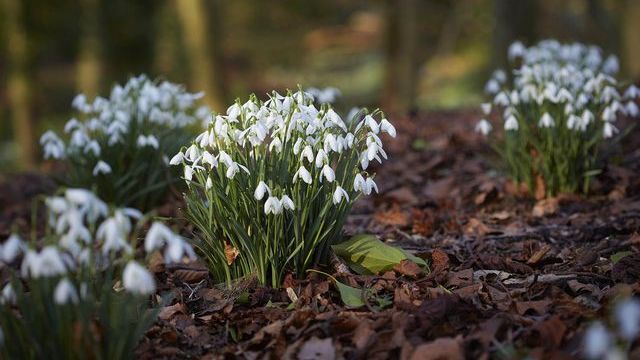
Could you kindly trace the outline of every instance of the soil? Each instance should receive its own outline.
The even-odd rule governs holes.
[[[345,228],[347,235],[370,233],[429,261],[430,272],[420,273],[408,263],[380,276],[356,276],[338,262],[324,269],[346,284],[367,290],[367,305],[356,310],[344,307],[335,284],[324,276],[313,272],[305,279],[287,278],[280,289],[263,288],[250,281],[239,283],[231,290],[213,286],[205,266],[199,262],[172,267],[157,263],[151,266],[169,302],[136,351],[141,359],[194,358],[405,359],[521,358],[528,356],[541,359],[580,358],[581,341],[587,326],[595,319],[609,319],[615,299],[639,292],[640,264],[640,130],[632,130],[587,195],[566,195],[535,201],[495,169],[492,152],[482,137],[472,131],[479,114],[471,111],[429,113],[419,117],[394,119],[398,134],[395,140],[387,139],[390,160],[375,170],[380,194],[358,200]],[[31,200],[36,194],[53,192],[53,182],[45,175],[23,174],[7,177],[0,182],[0,238],[6,237],[11,229],[28,232]],[[173,200],[158,211],[171,214],[179,205]],[[639,346],[632,346],[630,358],[640,358]]]

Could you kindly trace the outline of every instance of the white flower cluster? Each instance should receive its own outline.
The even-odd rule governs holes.
[[[635,341],[640,333],[640,301],[631,298],[618,303],[615,307],[614,312],[615,322],[617,326],[617,331],[609,330],[602,322],[598,321],[594,322],[587,330],[583,339],[583,354],[586,359],[594,360],[605,359],[625,359],[626,355],[622,349],[616,346],[617,340],[622,340],[629,345]]]
[[[102,269],[112,266],[124,259],[129,259],[123,271],[123,286],[129,292],[139,294],[149,294],[155,291],[155,281],[151,274],[133,259],[132,237],[134,224],[132,220],[141,221],[144,217],[137,209],[123,208],[109,210],[108,206],[91,192],[83,189],[67,189],[63,196],[49,197],[46,201],[49,216],[48,223],[53,232],[54,243],[43,247],[39,250],[32,249],[16,235],[10,236],[0,247],[0,261],[8,264],[12,263],[22,254],[20,273],[23,278],[61,277],[54,293],[56,303],[78,302],[78,294],[71,280],[76,272],[83,268]],[[191,246],[161,223],[154,223],[145,239],[145,249],[150,252],[165,246],[165,259],[169,262],[179,262],[185,257],[196,258]],[[11,301],[14,297],[12,286],[7,284],[2,293],[2,301]],[[81,288],[80,295],[86,291]]]
[[[274,93],[265,103],[254,98],[243,104],[238,102],[228,108],[225,115],[216,115],[207,130],[198,136],[192,145],[172,158],[170,164],[175,165],[184,164],[184,177],[187,182],[192,182],[195,173],[201,175],[206,189],[210,189],[217,180],[216,173],[224,174],[225,178],[232,179],[240,174],[254,177],[254,198],[259,201],[264,200],[264,214],[279,214],[286,210],[295,210],[295,202],[290,191],[296,184],[336,184],[331,189],[333,204],[350,201],[349,192],[354,191],[369,194],[378,188],[372,178],[363,176],[356,168],[358,162],[364,172],[372,160],[381,161],[388,158],[379,135],[384,131],[395,138],[396,131],[392,124],[384,118],[378,123],[371,114],[356,116],[357,123],[346,123],[333,109],[326,105],[317,108],[310,94],[301,91],[285,96]],[[269,179],[264,176],[266,162],[279,163],[283,172]],[[352,156],[355,163],[346,164]]]
[[[68,145],[52,131],[47,131],[40,139],[45,158],[61,159],[71,154],[90,154],[99,159],[104,146],[118,146],[125,142],[130,132],[135,131],[134,138],[139,148],[148,146],[156,149],[160,146],[159,141],[153,134],[143,134],[155,126],[165,127],[169,129],[180,128],[199,122],[203,122],[210,116],[210,110],[205,106],[197,107],[196,101],[204,95],[200,93],[188,93],[182,86],[165,81],[161,82],[153,81],[142,75],[130,79],[124,86],[118,85],[113,87],[109,98],[97,97],[90,103],[83,93],[75,97],[71,105],[81,114],[81,120],[73,118],[66,123],[64,131],[69,137]],[[96,166],[94,174],[107,172],[107,166]]]
[[[620,113],[634,118],[640,112],[635,100],[640,96],[640,90],[631,84],[622,95],[619,91],[619,86],[614,76],[619,67],[617,58],[612,55],[603,60],[601,48],[576,43],[563,45],[554,40],[547,40],[528,48],[518,42],[512,44],[509,50],[509,58],[518,66],[513,73],[513,87],[509,86],[505,72],[500,70],[496,71],[485,87],[485,91],[494,97],[492,103],[502,111],[505,131],[517,131],[522,125],[532,123],[541,129],[563,126],[573,131],[586,132],[590,129],[602,131],[602,138],[610,138],[618,131],[613,124]],[[476,126],[476,131],[486,135],[492,130],[491,124],[483,118]],[[490,115],[493,104],[487,103],[482,105],[483,115]]]
[[[340,90],[334,87],[319,88],[311,87],[306,89],[305,88],[305,92],[313,97],[316,102],[321,103],[327,103],[331,104],[335,103],[342,94]]]

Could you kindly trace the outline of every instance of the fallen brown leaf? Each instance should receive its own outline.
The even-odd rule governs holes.
[[[461,344],[462,342],[460,338],[440,338],[430,342],[420,345],[419,344],[411,355],[410,360],[461,360],[465,358]]]

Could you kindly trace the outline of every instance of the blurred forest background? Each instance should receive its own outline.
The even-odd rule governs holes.
[[[624,79],[640,79],[640,0],[276,0],[0,0],[0,172],[33,167],[40,158],[37,138],[47,128],[58,129],[72,115],[70,103],[77,92],[106,95],[114,82],[124,83],[129,76],[144,73],[187,85],[188,91],[206,91],[205,102],[215,110],[223,112],[233,99],[255,92],[260,95],[273,89],[333,86],[342,90],[342,105],[375,105],[397,115],[436,109],[475,106],[483,100],[482,88],[491,71],[505,65],[507,46],[516,39],[531,45],[536,40],[552,37],[564,41],[579,41],[597,44],[607,52],[619,55]]]

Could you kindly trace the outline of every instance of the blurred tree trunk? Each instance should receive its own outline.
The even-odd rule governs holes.
[[[212,107],[215,111],[224,111],[226,107],[224,103],[219,60],[219,55],[216,49],[220,40],[217,31],[213,31],[207,26],[211,23],[216,24],[221,21],[218,7],[209,10],[203,0],[175,0],[176,8],[182,32],[182,36],[186,49],[186,53],[189,64],[192,84],[195,91],[205,91],[205,103]]]
[[[33,121],[31,110],[31,82],[29,70],[27,35],[22,22],[24,15],[21,6],[22,2],[14,0],[3,0],[2,4],[4,8],[4,32],[6,36],[6,52],[8,65],[7,78],[7,96],[15,139],[19,148],[20,156],[19,167],[24,168],[30,168],[35,164],[37,150],[34,136]]]
[[[512,42],[519,40],[526,42],[526,45],[531,45],[536,37],[536,23],[537,9],[535,0],[494,0],[494,16],[495,22],[493,34],[493,68],[499,68],[506,69],[508,66],[507,53],[508,49]]]
[[[172,1],[164,1],[160,6],[157,12],[155,23],[154,58],[154,63],[153,67],[158,74],[172,78],[177,75],[178,69],[178,59],[179,49],[176,36],[178,25],[176,21],[174,5]]]
[[[385,51],[386,55],[385,76],[380,102],[385,110],[404,113],[414,111],[416,106],[416,95],[418,62],[417,57],[417,0],[386,0],[386,9]]]
[[[634,81],[640,80],[640,1],[636,0],[626,0],[624,8],[624,17],[622,26],[623,30],[623,62],[626,71],[629,77]]]
[[[81,12],[80,21],[81,30],[79,48],[80,53],[78,59],[76,78],[76,84],[78,91],[84,93],[90,98],[96,96],[100,90],[102,75],[101,52],[101,46],[99,34],[99,0],[80,0],[80,9]]]

